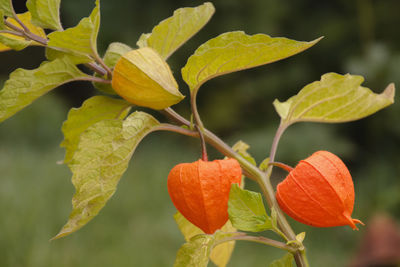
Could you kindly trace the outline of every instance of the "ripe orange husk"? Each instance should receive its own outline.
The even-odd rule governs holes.
[[[234,159],[206,161],[201,160],[191,163],[182,163],[175,166],[170,172],[168,178],[168,191],[174,205],[181,214],[189,221],[208,234],[212,234],[226,223],[228,219],[227,205],[229,198],[229,191],[233,183],[241,183],[242,172],[239,163]]]
[[[356,223],[364,224],[360,220],[352,219],[351,215],[353,211],[355,194],[353,182],[350,174],[344,163],[335,155],[326,151],[317,151],[312,155],[299,163],[277,187],[276,197],[281,209],[294,219],[302,223],[313,226],[322,227],[327,227],[349,225],[352,229],[358,230]]]

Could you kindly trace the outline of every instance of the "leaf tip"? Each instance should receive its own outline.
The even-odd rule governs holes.
[[[385,89],[382,94],[382,95],[388,99],[390,99],[391,103],[394,103],[395,89],[395,85],[394,83],[390,83]]]

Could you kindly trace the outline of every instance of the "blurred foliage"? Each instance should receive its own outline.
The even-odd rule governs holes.
[[[172,217],[174,209],[166,191],[166,176],[175,163],[196,160],[199,155],[199,146],[196,140],[167,133],[151,134],[139,147],[115,195],[96,219],[71,237],[51,242],[47,242],[62,226],[70,211],[73,188],[67,167],[55,163],[63,158],[63,151],[57,146],[62,140],[60,128],[69,108],[79,105],[94,92],[89,83],[73,83],[64,86],[25,109],[0,125],[0,214],[0,266],[172,266],[176,251],[184,241]],[[241,139],[251,145],[250,151],[259,162],[267,156],[274,132],[280,120],[271,105],[275,98],[284,101],[310,82],[317,80],[326,72],[361,74],[366,78],[364,85],[379,93],[392,81],[400,87],[400,37],[398,33],[400,0],[379,0],[291,1],[267,0],[229,1],[215,0],[216,13],[208,25],[168,60],[183,93],[187,95],[189,91],[180,77],[180,69],[198,46],[209,39],[226,31],[243,30],[248,34],[263,33],[306,41],[325,36],[316,46],[294,57],[266,66],[236,73],[207,82],[199,95],[199,108],[206,126],[231,144]],[[351,123],[329,125],[306,123],[292,126],[284,135],[279,146],[277,160],[293,165],[316,150],[325,149],[341,156],[348,165],[355,181],[356,195],[355,217],[367,222],[377,211],[386,211],[400,221],[400,126],[398,122],[399,102],[389,108],[363,120]],[[102,22],[99,44],[102,53],[110,42],[119,41],[134,46],[141,33],[150,32],[153,26],[180,7],[199,5],[198,1],[173,0],[169,1],[102,0]],[[363,233],[363,227],[358,233],[343,227],[324,229],[310,227],[294,222],[296,232],[307,231],[306,241],[312,266],[346,266],[357,247],[357,242]],[[265,266],[266,262],[284,255],[277,250],[266,248],[261,245],[238,242],[230,266]],[[17,67],[34,68],[43,60],[44,51],[40,48],[29,48],[21,52],[6,52],[1,55],[0,80],[5,80],[10,72]],[[63,0],[61,10],[64,27],[73,26],[91,11],[95,1]],[[187,116],[188,98],[175,108]],[[19,12],[24,11],[24,1],[14,1]],[[276,184],[285,173],[277,171],[273,177]],[[211,151],[211,157],[221,157],[217,152]]]

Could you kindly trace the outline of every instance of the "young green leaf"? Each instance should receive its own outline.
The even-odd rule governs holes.
[[[307,85],[296,95],[290,98],[285,102],[274,101],[274,105],[283,122],[289,125],[300,121],[323,122],[331,123],[353,121],[370,115],[386,107],[394,102],[395,86],[391,84],[380,94],[375,94],[370,89],[360,86],[365,79],[361,76],[347,74],[343,75],[332,73],[327,73],[322,76],[320,80]]]
[[[73,52],[83,57],[98,57],[97,48],[97,38],[99,30],[100,22],[100,11],[99,13],[100,4],[99,0],[96,0],[96,6],[93,10],[90,16],[82,19],[77,26],[67,29],[64,31],[59,31],[53,32],[48,35],[49,40],[48,45],[62,50],[65,52]]]
[[[57,87],[65,83],[76,80],[87,79],[89,76],[80,71],[72,62],[65,58],[43,63],[39,68],[32,70],[18,69],[11,73],[9,80],[5,82],[3,89],[0,92],[0,122],[8,118],[25,107],[44,94]]]
[[[48,29],[57,30],[61,30],[63,29],[61,25],[59,12],[60,8],[60,4],[61,0],[28,0],[26,3],[27,8],[31,12],[32,16],[32,23],[37,26]]]
[[[213,235],[200,235],[193,237],[190,241],[186,243],[178,250],[177,255],[175,262],[173,266],[176,267],[185,267],[189,266],[194,267],[207,267],[209,260],[209,258],[215,239]]]
[[[134,104],[155,109],[164,109],[181,101],[185,97],[178,91],[178,86],[167,63],[151,48],[146,47],[130,51],[121,57],[114,69],[112,81],[112,85],[114,89],[121,97]]]
[[[116,64],[121,57],[123,55],[132,50],[132,48],[127,45],[118,42],[114,42],[109,45],[108,49],[107,49],[103,59],[105,64],[111,69],[113,69]],[[116,93],[110,84],[94,82],[93,84],[96,88],[105,93],[115,95]],[[101,77],[96,72],[95,77]],[[105,78],[107,77],[102,77]]]
[[[229,241],[218,245],[212,249],[210,256],[212,262],[219,267],[225,267],[228,263],[231,257],[235,245],[235,241]],[[176,222],[186,241],[189,242],[191,238],[195,236],[201,234],[205,233],[200,229],[191,223],[184,217],[178,212],[173,216]],[[236,232],[236,229],[232,225],[229,219],[227,222],[221,229],[222,232]]]
[[[274,261],[268,266],[271,267],[291,267],[293,266],[293,262],[294,258],[292,254],[291,253],[287,253],[280,259]]]
[[[245,231],[258,232],[270,229],[272,229],[271,221],[269,217],[266,212],[262,199],[261,194],[254,192],[242,189],[236,184],[232,184],[229,197],[228,208],[229,219],[231,220],[233,226],[238,229]]]
[[[248,161],[253,165],[256,166],[256,162],[255,160],[247,151],[250,147],[249,145],[244,142],[240,140],[238,142],[233,145],[232,149],[237,152],[244,158]]]
[[[68,164],[71,160],[78,146],[80,135],[88,128],[94,124],[102,120],[119,119],[125,118],[130,110],[131,104],[123,100],[111,98],[106,96],[95,96],[85,101],[80,108],[73,108],[69,111],[67,120],[63,123],[62,130],[64,135],[64,139],[60,146],[66,148],[66,153],[64,163]]]
[[[0,10],[3,10],[4,15],[9,17],[13,17],[14,11],[11,0],[0,0]]]
[[[208,22],[215,11],[214,7],[211,3],[207,2],[202,5],[192,8],[181,8],[176,10],[172,16],[164,20],[154,27],[151,34],[143,34],[137,43],[139,47],[150,47],[157,51],[161,56],[165,60],[182,45],[202,28]]]
[[[77,150],[75,152],[69,166],[73,174],[72,181],[76,190],[72,200],[73,208],[67,223],[53,239],[56,239],[70,234],[78,230],[96,216],[116,190],[118,182],[128,166],[129,161],[139,142],[159,124],[158,121],[148,114],[143,112],[134,112],[124,120],[120,119],[103,120],[91,126],[81,134]]]
[[[27,40],[23,37],[11,34],[1,33],[0,36],[0,51],[6,51],[12,49],[19,51],[25,48],[30,45],[42,45],[34,41]],[[43,38],[46,38],[46,35],[43,29],[32,24],[31,21],[31,15],[29,11],[22,14],[17,14],[18,17],[25,25],[31,32]],[[9,17],[6,21],[17,27],[22,29],[19,23],[13,18]]]
[[[264,34],[248,35],[240,31],[228,32],[220,35],[208,41],[199,47],[192,56],[190,56],[185,66],[182,70],[182,76],[184,80],[189,86],[192,91],[196,91],[202,84],[211,79],[218,76],[233,72],[251,68],[270,63],[292,56],[305,50],[317,43],[321,38],[315,40],[310,42],[301,42],[284,38],[273,38]]]

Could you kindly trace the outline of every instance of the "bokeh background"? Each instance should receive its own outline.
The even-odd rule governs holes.
[[[70,108],[80,106],[84,100],[96,93],[89,83],[75,82],[54,90],[0,125],[0,266],[25,267],[58,266],[62,267],[95,266],[173,266],[176,251],[184,241],[172,217],[175,211],[167,193],[166,180],[169,171],[176,163],[195,161],[199,156],[199,145],[196,140],[170,133],[156,133],[146,138],[137,149],[115,195],[95,219],[75,234],[59,240],[49,242],[67,220],[71,207],[71,198],[75,190],[70,181],[71,174],[66,166],[55,164],[65,156],[59,145],[63,138],[60,128]],[[273,99],[286,100],[307,84],[320,79],[321,74],[329,72],[360,74],[366,78],[364,85],[379,93],[391,82],[400,85],[400,0],[336,0],[330,1],[308,0],[299,1],[273,0],[215,0],[216,13],[208,25],[169,59],[171,65],[182,92],[187,95],[189,91],[180,77],[180,69],[194,50],[205,41],[227,31],[242,30],[249,34],[261,33],[308,41],[325,36],[316,46],[298,55],[273,64],[220,77],[205,84],[199,95],[199,109],[206,126],[232,145],[240,139],[251,145],[250,151],[259,163],[267,156],[279,119],[272,106]],[[400,219],[400,143],[399,102],[390,107],[361,121],[343,124],[318,124],[306,123],[292,126],[284,135],[278,149],[277,160],[293,165],[317,150],[329,150],[340,156],[348,166],[354,178],[356,197],[354,217],[362,220],[368,225],[355,232],[348,227],[319,229],[292,222],[296,232],[307,231],[306,244],[311,265],[328,267],[349,266],[356,257],[366,259],[372,254],[367,252],[358,257],[363,245],[377,243],[365,239],[373,218],[387,216],[398,226]],[[152,27],[179,7],[200,5],[201,1],[166,0],[103,0],[101,10],[102,19],[99,40],[99,51],[104,52],[110,42],[119,41],[134,46],[141,33],[151,31]],[[267,266],[270,261],[283,255],[279,250],[257,244],[238,242],[230,266]],[[4,82],[11,71],[19,67],[35,69],[45,57],[42,48],[28,48],[20,52],[7,52],[0,54],[0,83]],[[88,15],[94,5],[94,0],[63,0],[61,6],[62,21],[65,27],[75,26],[81,18]],[[188,116],[188,100],[176,105],[176,110]],[[275,183],[283,178],[285,173],[277,171],[273,173]],[[24,1],[14,1],[17,11],[24,11]],[[220,154],[210,149],[211,158],[221,158]],[[397,264],[375,265],[358,266],[397,266]],[[255,185],[249,182],[247,187],[256,190]],[[384,236],[380,231],[376,236]]]

